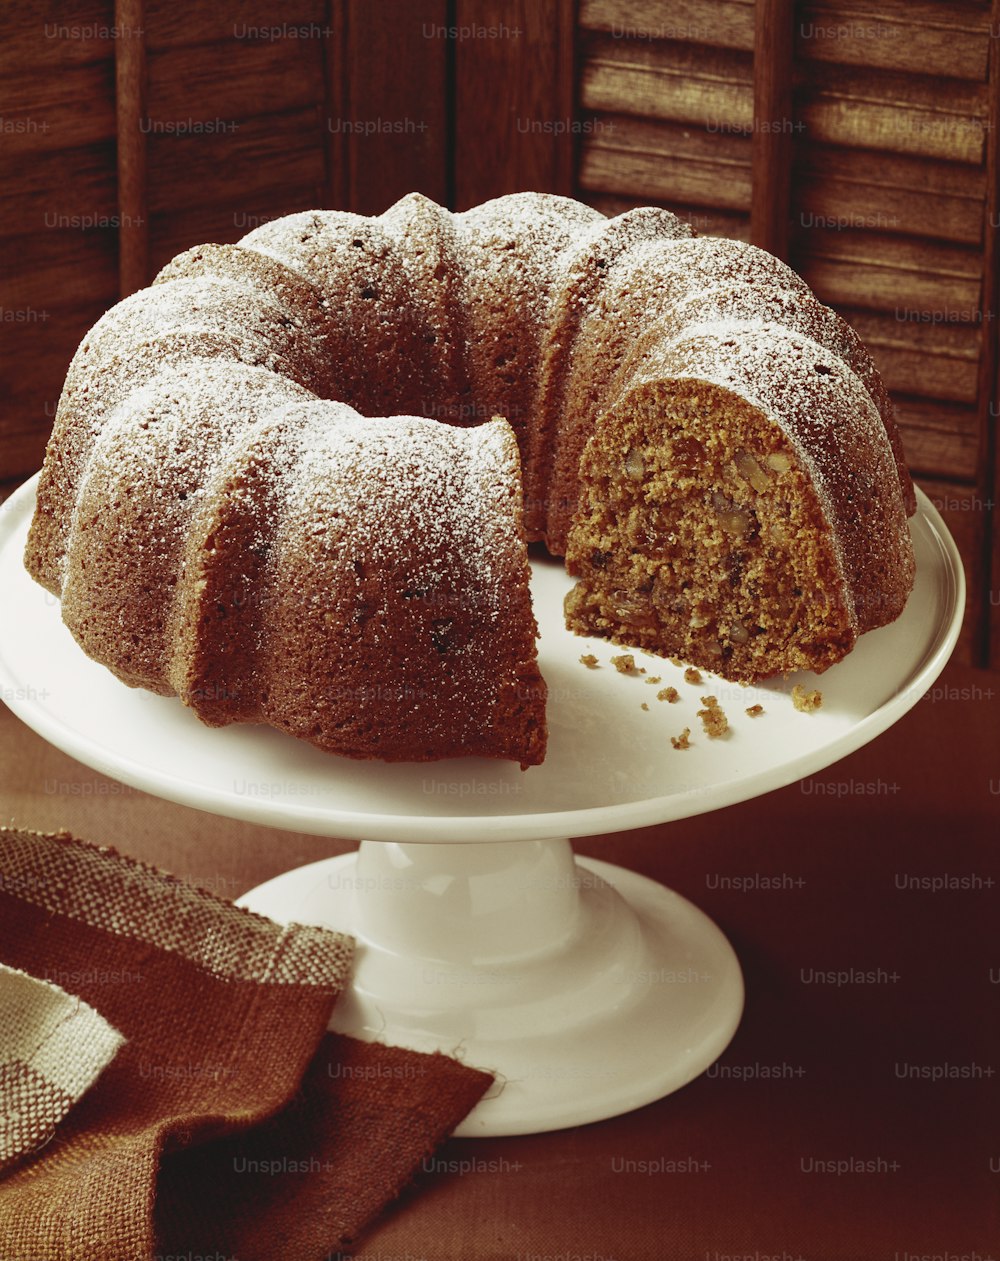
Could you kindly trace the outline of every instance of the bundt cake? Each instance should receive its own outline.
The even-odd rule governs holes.
[[[545,684],[538,673],[525,541],[542,540],[579,580],[566,601],[570,628],[680,658],[742,682],[803,668],[821,671],[848,653],[861,632],[894,620],[904,607],[915,569],[906,520],[915,502],[885,388],[858,337],[779,260],[743,242],[700,238],[668,211],[645,207],[609,220],[579,202],[548,194],[513,194],[456,215],[413,193],[376,218],[318,210],[267,222],[234,246],[200,246],[177,257],[145,288],[112,308],[85,338],[69,369],[39,485],[25,561],[33,577],[61,598],[63,619],[86,651],[131,685],[180,696],[206,723],[266,722],[334,752],[361,758],[430,759],[466,754],[540,763],[545,751]]]

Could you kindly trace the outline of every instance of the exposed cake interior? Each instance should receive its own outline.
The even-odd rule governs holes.
[[[672,655],[743,682],[802,668],[820,672],[850,649],[857,637],[853,611],[838,598],[844,588],[841,561],[809,475],[779,425],[734,392],[700,381],[655,382],[635,390],[607,415],[588,442],[581,465],[582,503],[569,537],[567,569],[580,580],[567,597],[566,614],[571,630]]]

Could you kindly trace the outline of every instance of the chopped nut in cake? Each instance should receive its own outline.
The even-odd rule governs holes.
[[[725,735],[729,728],[728,721],[715,696],[701,697],[704,709],[698,711],[698,716],[702,721],[703,727],[707,735],[712,739],[716,739]]]
[[[794,708],[801,712],[810,712],[820,709],[822,705],[822,693],[818,690],[807,691],[801,684],[795,684],[791,694]]]
[[[748,707],[745,711],[748,716],[753,717],[757,717],[765,713],[763,706],[760,704],[755,704],[752,706]]]
[[[656,380],[656,369],[628,394],[615,383],[615,400],[589,437],[578,466],[581,483],[567,545],[567,570],[580,580],[566,598],[567,625],[581,634],[596,634],[642,651],[665,654],[735,683],[750,683],[799,670],[821,671],[850,650],[865,618],[870,628],[890,620],[912,575],[904,516],[906,484],[883,441],[877,457],[869,440],[881,434],[868,403],[878,404],[859,378],[843,372],[843,351],[825,343],[818,352],[804,327],[787,336],[769,315],[744,343],[723,322],[682,339],[683,380]],[[760,393],[744,404],[732,397],[747,373]],[[857,562],[854,578],[840,564],[846,535],[854,534],[849,570]],[[852,433],[849,472],[834,471]],[[717,353],[725,363],[725,386],[715,375]],[[802,363],[809,388],[792,386]],[[701,312],[705,296],[691,292],[692,311]],[[635,358],[649,368],[653,351]]]

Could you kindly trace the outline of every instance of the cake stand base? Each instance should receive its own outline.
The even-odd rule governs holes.
[[[495,1086],[455,1133],[463,1137],[538,1133],[619,1115],[675,1091],[705,1070],[724,1050],[739,1023],[743,1005],[742,975],[734,952],[716,925],[684,898],[648,878],[609,863],[574,856],[566,839],[465,845],[363,841],[359,851],[287,872],[244,895],[240,904],[280,922],[310,923],[350,933],[358,940],[353,986],[340,998],[331,1026],[335,1031],[423,1051],[442,1051],[495,1074]]]

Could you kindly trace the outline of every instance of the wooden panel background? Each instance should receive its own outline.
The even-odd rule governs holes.
[[[186,0],[27,0],[0,8],[0,285],[0,482],[12,482],[38,467],[67,364],[86,328],[119,296],[143,285],[173,253],[204,240],[231,241],[266,219],[318,204],[375,213],[414,188],[458,209],[516,189],[538,188],[580,196],[610,215],[644,201],[668,206],[704,232],[752,240],[788,257],[823,299],[843,312],[870,345],[897,402],[909,461],[961,544],[970,580],[970,606],[961,648],[964,659],[1000,668],[1000,553],[993,502],[997,480],[996,238],[1000,217],[996,161],[1000,4],[977,0],[756,0],[318,0],[193,4]]]

